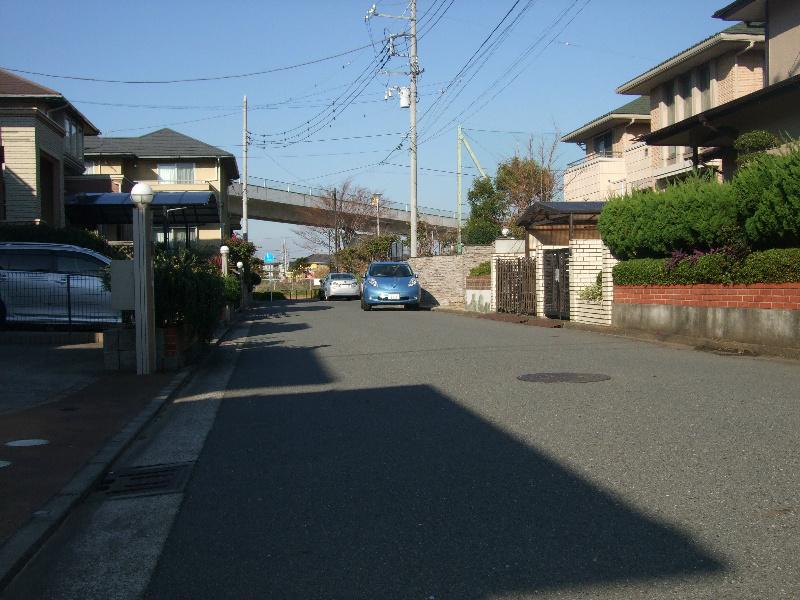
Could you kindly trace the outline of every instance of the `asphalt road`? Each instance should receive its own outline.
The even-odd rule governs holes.
[[[251,328],[147,592],[147,598],[493,599],[541,597],[644,598],[791,598],[800,596],[798,364],[723,356],[568,330],[539,329],[439,313],[384,310],[363,313],[355,302],[317,302],[265,309]],[[538,372],[606,373],[611,380],[587,384],[540,384],[517,381],[517,375]]]
[[[95,496],[61,531],[14,585],[8,598],[155,598],[487,600],[535,598],[800,598],[800,457],[798,453],[800,366],[796,363],[718,355],[566,329],[544,329],[434,312],[361,311],[356,301],[286,303],[254,311],[252,324],[237,330],[208,368],[127,458],[129,465],[194,460],[193,476],[183,494],[110,501]],[[609,379],[593,384],[519,382],[518,375],[541,372],[576,372],[608,375]]]

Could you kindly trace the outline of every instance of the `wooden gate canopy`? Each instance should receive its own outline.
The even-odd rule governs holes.
[[[517,224],[523,227],[543,244],[554,245],[568,245],[570,239],[600,239],[597,229],[597,221],[606,202],[535,202],[524,211],[517,220]]]
[[[594,201],[590,202],[545,202],[537,201],[528,207],[517,220],[517,225],[527,228],[539,225],[565,224],[584,225],[589,224],[596,225],[598,217],[606,203]]]

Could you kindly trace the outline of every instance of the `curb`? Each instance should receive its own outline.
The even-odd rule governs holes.
[[[111,465],[129,446],[145,427],[147,427],[160,410],[195,372],[200,362],[178,372],[172,379],[147,405],[139,414],[130,421],[91,459],[78,471],[72,479],[39,510],[35,511],[30,521],[13,534],[0,549],[0,592],[4,589],[63,522],[75,506],[91,493]],[[227,334],[239,320],[238,315],[219,329],[218,335],[210,341],[209,347],[218,346]]]

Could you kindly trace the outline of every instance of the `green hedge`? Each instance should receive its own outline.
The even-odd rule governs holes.
[[[735,249],[736,253],[744,255],[750,250],[797,247],[800,243],[800,146],[794,143],[788,151],[777,155],[758,153],[748,155],[749,163],[739,171],[731,183],[720,183],[708,176],[696,175],[668,187],[662,192],[643,190],[609,201],[600,215],[598,226],[602,238],[616,257],[623,259],[666,256],[675,251],[707,250],[717,248]]]
[[[699,175],[670,186],[662,192],[647,190],[636,191],[630,195],[609,201],[601,214],[598,225],[602,238],[614,255],[622,259],[631,258],[665,256],[677,249],[710,248],[729,244],[737,237],[739,228],[732,188]]]
[[[30,225],[0,225],[0,242],[30,242],[68,244],[92,250],[111,258],[123,259],[127,258],[119,248],[113,247],[98,233],[72,227],[62,228],[56,228],[46,225]]]
[[[684,259],[671,269],[667,269],[668,259],[636,259],[619,262],[613,269],[613,280],[616,285],[663,285],[775,283],[800,282],[800,247],[787,249],[774,249],[752,253],[743,260],[737,260],[723,253],[707,254],[695,259]]]
[[[491,265],[490,261],[485,261],[480,263],[474,267],[470,269],[469,274],[471,276],[482,276],[491,274]]]
[[[177,325],[185,325],[203,341],[207,341],[211,336],[225,303],[226,285],[225,280],[210,261],[190,251],[170,252],[160,249],[154,254],[154,286],[156,323],[160,326]]]

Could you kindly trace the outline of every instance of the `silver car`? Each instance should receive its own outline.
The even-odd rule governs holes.
[[[103,272],[110,264],[110,259],[94,251],[71,245],[43,243],[0,242],[0,324],[18,322],[49,324],[105,324],[120,323],[121,312],[112,308],[110,291],[103,281]]]
[[[322,299],[327,300],[336,297],[344,297],[349,299],[360,297],[360,288],[356,276],[351,273],[331,273],[326,277],[322,287]]]

